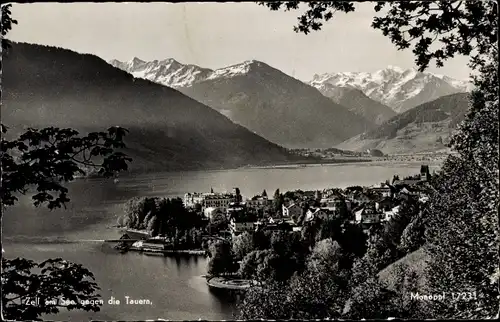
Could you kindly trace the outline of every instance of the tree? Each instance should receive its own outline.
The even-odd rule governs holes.
[[[284,196],[281,194],[279,189],[276,189],[276,190],[273,197],[273,204],[275,213],[277,213],[281,214],[283,203],[284,205]]]
[[[443,66],[444,61],[453,57],[458,54],[467,56],[471,55],[471,67],[475,68],[485,63],[485,56],[491,48],[497,46],[497,22],[498,16],[497,3],[492,1],[456,1],[401,1],[395,2],[379,1],[374,4],[374,11],[378,13],[385,9],[385,16],[375,16],[371,26],[375,29],[381,30],[384,36],[388,36],[398,50],[408,49],[413,45],[412,51],[416,58],[415,62],[420,71],[424,71],[434,59],[437,66]],[[307,34],[311,31],[320,30],[324,22],[332,19],[335,12],[339,11],[347,13],[355,11],[355,3],[351,1],[337,1],[319,2],[315,1],[307,3],[308,8],[305,13],[298,18],[298,25],[294,27],[295,31]],[[272,2],[259,2],[273,10],[295,10],[300,8],[300,1],[274,1]]]
[[[264,189],[261,195],[263,197],[267,197],[267,193],[265,189]]]
[[[287,295],[289,311],[292,319],[306,320],[319,319],[335,319],[340,318],[345,299],[345,294],[341,287],[337,284],[335,279],[327,275],[318,275],[311,271],[307,271],[303,274],[294,276],[291,280]]]
[[[15,194],[28,194],[31,188],[35,188],[36,192],[32,197],[34,207],[45,206],[51,209],[63,207],[69,201],[68,190],[63,184],[74,180],[77,174],[86,174],[81,168],[83,166],[99,168],[99,173],[105,177],[112,177],[118,172],[127,169],[127,164],[131,159],[124,154],[114,150],[125,147],[123,140],[126,130],[114,127],[105,132],[94,132],[84,136],[79,136],[76,130],[50,127],[38,130],[30,128],[16,139],[8,140],[2,137],[0,144],[0,157],[2,174],[0,194],[3,208],[14,206],[18,200]],[[39,319],[42,314],[57,313],[63,306],[70,310],[77,309],[98,311],[100,306],[91,303],[100,297],[96,292],[99,288],[95,283],[93,274],[80,265],[59,259],[49,259],[40,263],[21,258],[11,260],[2,258],[2,304],[4,317],[8,319],[23,320]],[[40,298],[40,305],[25,305],[24,299]],[[61,298],[75,302],[73,303],[47,302]],[[1,124],[2,134],[7,133],[7,127]]]
[[[1,38],[2,46],[2,52],[5,53],[10,49],[10,41],[7,39],[5,37],[10,30],[12,29],[12,25],[18,23],[17,20],[11,18],[11,13],[10,9],[12,5],[10,4],[6,4],[8,5],[2,5],[1,8],[1,27],[0,25],[2,40]]]
[[[319,241],[317,244],[316,244],[311,253],[308,263],[308,269],[315,272],[320,273],[333,274],[338,273],[339,267],[339,263],[343,256],[341,247],[338,242],[334,241],[330,238]]]
[[[433,301],[433,317],[450,318],[488,318],[498,314],[498,288],[490,280],[498,282],[497,274],[498,252],[497,247],[499,234],[497,221],[498,199],[498,42],[498,4],[491,1],[413,1],[389,2],[383,1],[375,4],[376,13],[386,8],[384,16],[375,17],[371,26],[387,35],[398,49],[406,49],[413,45],[413,51],[419,71],[424,71],[433,59],[437,66],[442,66],[444,61],[458,54],[470,56],[469,66],[475,71],[474,80],[475,89],[470,96],[470,109],[449,145],[458,153],[458,157],[449,156],[439,177],[432,179],[437,191],[431,194],[424,223],[426,240],[432,259],[426,274],[430,281],[431,293],[470,291],[480,295],[472,301]],[[353,2],[315,2],[306,4],[310,7],[299,19],[299,23],[295,30],[306,34],[312,30],[320,30],[323,21],[331,20],[335,11],[351,12],[355,10]],[[290,10],[298,9],[300,3],[296,1],[261,3],[275,10],[283,8]],[[367,317],[366,313],[352,316]],[[360,300],[360,305],[371,307]]]
[[[1,199],[4,206],[13,206],[17,200],[16,193],[26,194],[31,186],[36,188],[37,193],[32,196],[35,206],[46,205],[50,209],[59,208],[69,201],[67,195],[68,189],[61,183],[73,181],[77,174],[86,174],[81,168],[83,166],[98,167],[100,174],[106,177],[111,177],[116,173],[127,169],[127,162],[132,161],[124,153],[114,151],[125,147],[122,140],[127,131],[119,127],[109,128],[107,132],[94,132],[82,137],[76,130],[51,127],[42,129],[36,129],[30,128],[18,138],[10,141],[3,136],[0,148],[0,159],[2,167],[2,186],[0,192]],[[7,134],[7,127],[2,124],[0,129],[3,134]],[[101,158],[101,162],[95,161],[97,157]]]
[[[231,246],[230,244],[224,241],[219,240],[209,245],[210,258],[207,271],[209,275],[217,276],[229,273],[235,272],[237,268],[234,257],[232,253]]]
[[[288,285],[278,282],[272,281],[264,286],[253,286],[246,291],[244,299],[238,306],[238,320],[254,320],[261,319],[264,317],[268,319],[274,319],[287,320],[291,318],[289,307],[287,304]]]
[[[247,232],[245,232],[233,238],[233,252],[235,255],[236,259],[240,260],[244,258],[247,254],[254,250],[253,239],[253,235]]]
[[[69,202],[68,190],[63,184],[74,180],[77,175],[86,175],[85,169],[100,169],[96,172],[102,177],[111,177],[122,171],[126,170],[131,159],[117,150],[125,148],[123,139],[128,131],[120,127],[111,127],[105,132],[93,132],[81,137],[77,130],[52,127],[37,129],[30,128],[16,139],[9,140],[5,138],[8,129],[4,124],[0,124],[2,136],[0,143],[0,162],[2,175],[1,179],[0,198],[2,205],[0,212],[1,217],[5,208],[15,205],[18,200],[15,194],[27,194],[32,187],[38,192],[31,196],[35,207],[46,206],[50,209],[59,208]],[[2,257],[2,271],[1,275],[2,289],[2,314],[4,318],[12,320],[38,320],[42,314],[57,314],[62,306],[69,310],[77,309],[99,311],[99,303],[93,303],[100,298],[96,292],[99,288],[95,282],[93,274],[82,266],[59,258],[46,260],[38,264],[28,259],[18,258],[11,260]],[[1,6],[2,15],[1,30],[2,54],[7,55],[10,48],[9,42],[5,37],[17,21],[11,18],[11,4]],[[40,299],[39,305],[25,305],[25,298]],[[68,303],[61,303],[61,297],[72,302]]]
[[[497,210],[489,204],[489,200],[492,196],[484,192],[487,187],[478,176],[487,175],[480,167],[470,161],[465,161],[458,158],[449,158],[443,167],[443,172],[440,186],[438,191],[429,202],[430,211],[425,234],[431,259],[427,275],[434,292],[474,292],[478,295],[477,299],[466,301],[433,301],[434,313],[439,317],[482,318],[494,316],[498,307],[498,287],[490,282],[498,267],[498,251],[495,246],[498,242]]]
[[[220,213],[215,213],[211,219],[210,220],[209,226],[209,230],[211,234],[217,234],[222,231],[227,229],[229,224],[229,222],[224,214]]]
[[[69,262],[59,258],[46,260],[40,263],[22,258],[10,260],[2,258],[2,271],[1,275],[2,287],[2,305],[3,317],[10,320],[40,320],[41,314],[54,314],[59,312],[60,308],[65,308],[69,310],[79,309],[87,311],[99,311],[99,305],[94,303],[100,300],[100,295],[96,293],[99,289],[98,285],[94,282],[94,277],[92,273],[81,265]],[[39,302],[32,305],[25,301],[34,301],[36,298]],[[32,271],[41,271],[38,274]]]

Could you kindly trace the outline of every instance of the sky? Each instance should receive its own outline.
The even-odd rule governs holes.
[[[412,50],[398,51],[386,36],[370,27],[374,14],[372,3],[357,4],[357,10],[348,14],[338,12],[321,30],[306,35],[294,32],[293,28],[301,11],[272,11],[255,3],[227,3],[54,3],[12,4],[12,16],[19,21],[7,36],[10,40],[62,47],[83,53],[92,53],[106,60],[115,59],[125,61],[137,57],[146,61],[173,58],[182,63],[198,65],[207,68],[216,69],[254,59],[264,62],[296,78],[306,81],[311,80],[314,74],[341,72],[373,72],[391,65],[406,69],[415,67]],[[460,56],[446,62],[444,68],[436,68],[433,63],[427,71],[463,80],[468,79],[471,70],[467,67],[468,57]]]

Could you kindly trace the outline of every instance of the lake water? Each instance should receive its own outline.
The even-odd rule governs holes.
[[[111,180],[92,179],[80,180],[71,184],[69,197],[73,200],[65,210],[48,210],[31,206],[29,197],[21,198],[19,205],[7,211],[3,218],[3,247],[7,258],[23,257],[40,261],[45,259],[58,257],[81,264],[93,272],[101,289],[100,293],[105,303],[99,312],[65,312],[46,318],[77,321],[93,319],[102,320],[140,320],[161,318],[176,320],[205,319],[209,320],[232,319],[236,307],[234,299],[224,294],[215,294],[209,290],[201,276],[206,273],[207,259],[194,256],[156,257],[134,253],[118,254],[110,246],[90,240],[120,238],[119,233],[108,226],[115,224],[124,202],[135,196],[158,196],[171,197],[182,196],[185,192],[222,191],[228,191],[237,186],[245,197],[251,197],[266,189],[271,196],[278,187],[282,192],[296,189],[313,190],[354,185],[373,185],[392,178],[395,173],[404,176],[416,174],[420,168],[420,163],[391,164],[359,163],[357,164],[311,165],[304,167],[267,168],[148,174],[122,178],[116,184]],[[125,305],[125,296],[135,299],[149,299],[153,305]],[[112,296],[121,301],[121,305],[108,305],[107,300]],[[71,243],[57,243],[58,238],[75,241]],[[431,171],[439,167],[430,165]]]

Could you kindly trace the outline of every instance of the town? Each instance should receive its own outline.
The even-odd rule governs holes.
[[[126,213],[118,222],[126,231],[117,247],[121,252],[138,251],[146,255],[165,256],[172,253],[185,253],[210,257],[207,270],[207,284],[213,288],[245,291],[259,278],[255,268],[262,259],[255,259],[256,252],[269,250],[277,243],[287,244],[286,248],[298,240],[300,256],[306,256],[318,241],[343,234],[345,243],[356,245],[351,247],[354,254],[363,255],[370,240],[380,240],[383,229],[401,222],[399,235],[411,219],[418,215],[418,205],[426,203],[432,190],[432,176],[427,165],[421,165],[420,173],[400,179],[396,174],[392,179],[370,187],[352,186],[344,189],[336,188],[312,191],[299,190],[282,193],[277,189],[272,198],[264,191],[260,194],[244,200],[240,188],[235,188],[230,192],[187,192],[182,199],[149,198],[133,199],[126,205]],[[400,257],[401,251],[395,251],[393,259]],[[399,212],[405,206],[404,215]],[[139,236],[140,240],[135,239],[130,236]],[[282,256],[296,256],[290,253]],[[292,273],[298,268],[290,268]]]
[[[260,194],[243,201],[239,188],[234,188],[232,193],[217,193],[213,191],[206,193],[186,193],[184,197],[184,206],[189,209],[196,209],[204,214],[206,219],[212,221],[221,216],[226,218],[229,222],[228,229],[220,232],[221,237],[234,237],[244,232],[251,232],[257,230],[280,231],[300,231],[303,225],[316,219],[326,220],[338,216],[344,211],[351,222],[359,224],[366,230],[371,226],[385,222],[398,213],[399,207],[402,201],[412,199],[425,203],[428,197],[430,173],[428,165],[423,165],[419,174],[415,176],[401,179],[396,174],[391,182],[387,181],[378,185],[367,187],[354,186],[343,189],[333,188],[320,191],[303,191],[299,190],[282,194],[277,190],[272,200],[265,190]]]

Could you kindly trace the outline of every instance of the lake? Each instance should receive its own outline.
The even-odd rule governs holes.
[[[101,289],[100,293],[105,303],[99,312],[65,312],[45,318],[79,321],[92,319],[103,320],[140,320],[161,318],[175,320],[191,320],[202,319],[211,320],[232,319],[236,310],[235,299],[223,294],[215,294],[209,290],[201,276],[206,273],[207,260],[203,257],[189,256],[155,257],[135,253],[119,254],[108,245],[91,240],[120,238],[119,233],[108,226],[114,225],[122,210],[123,203],[135,196],[181,197],[187,192],[229,191],[234,187],[239,187],[244,197],[251,197],[266,189],[270,197],[278,187],[282,193],[288,190],[315,190],[333,187],[343,188],[352,185],[373,185],[392,178],[394,174],[402,176],[417,174],[421,163],[363,163],[349,164],[310,165],[306,167],[256,168],[228,170],[146,174],[122,178],[115,184],[113,180],[93,179],[82,179],[71,184],[69,196],[72,200],[65,209],[50,211],[44,208],[33,208],[28,197],[21,198],[18,206],[7,210],[3,218],[3,245],[5,258],[23,257],[39,261],[58,257],[81,264],[93,272]],[[125,305],[125,296],[135,299],[149,299],[152,305]],[[112,296],[121,301],[120,305],[111,305],[106,302]],[[70,243],[59,243],[57,239],[74,241]],[[431,171],[439,168],[438,164],[429,166]]]

